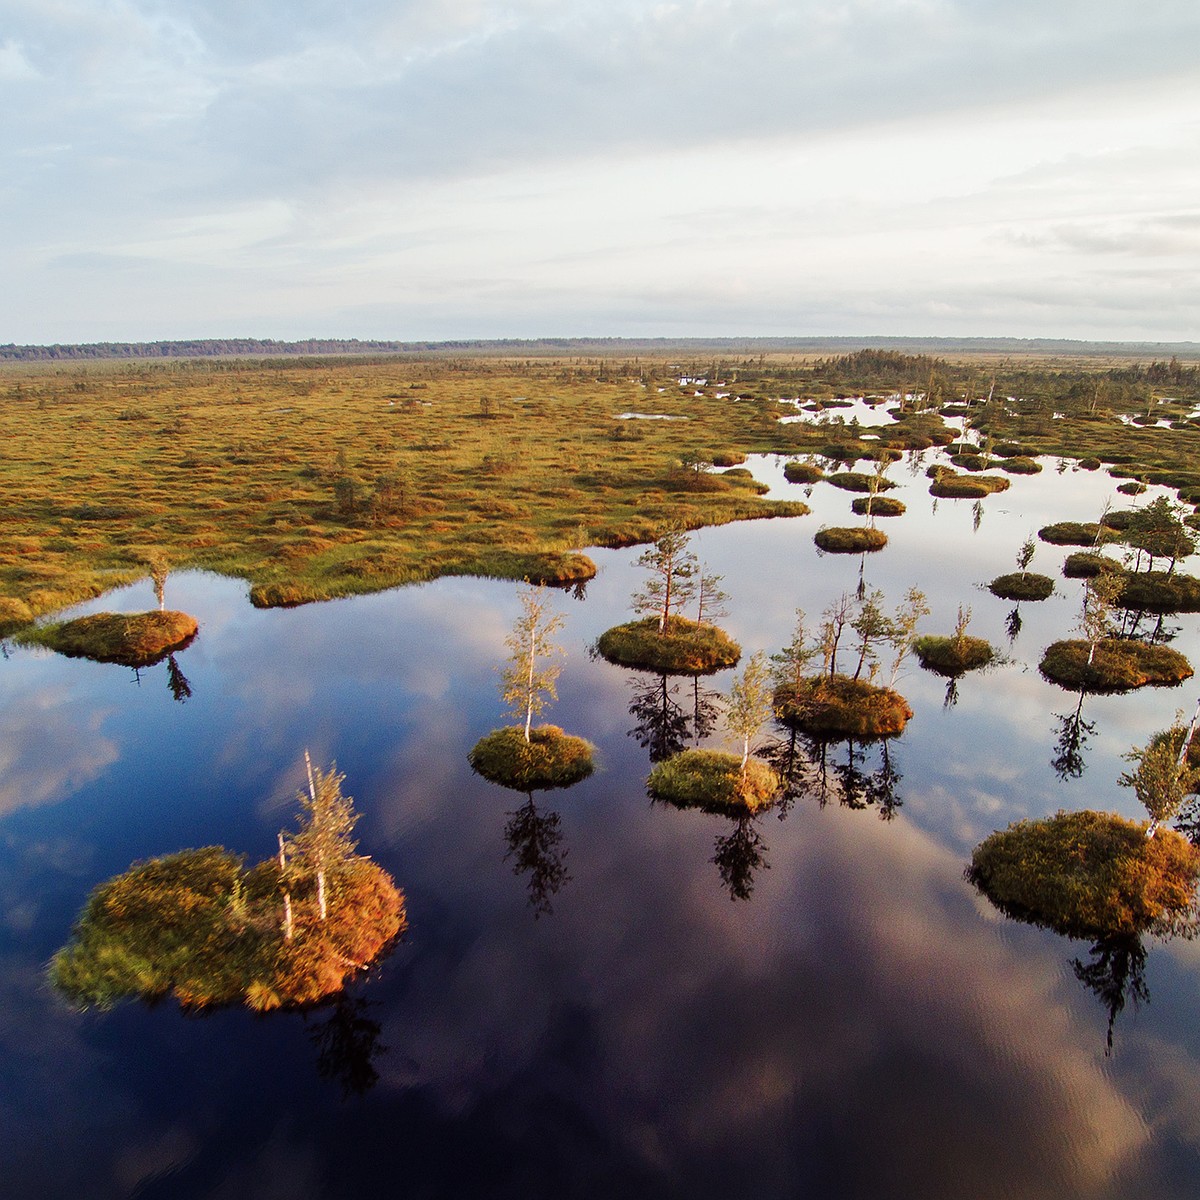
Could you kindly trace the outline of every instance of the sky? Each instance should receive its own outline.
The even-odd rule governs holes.
[[[222,337],[435,339],[557,336],[1001,336],[1167,341],[1200,339],[1200,4],[1184,0],[301,0],[0,0],[0,344]]]

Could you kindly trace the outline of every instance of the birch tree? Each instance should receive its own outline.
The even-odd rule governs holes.
[[[557,664],[545,661],[563,652],[551,639],[564,623],[562,614],[552,611],[545,586],[531,587],[520,595],[522,611],[506,641],[510,654],[507,665],[502,670],[502,698],[509,706],[509,715],[524,721],[524,740],[529,743],[533,718],[542,713],[550,702],[557,699],[556,684],[560,669]]]
[[[336,765],[328,773],[313,765],[306,749],[307,789],[297,793],[303,814],[300,831],[290,839],[292,869],[311,873],[316,878],[318,911],[321,922],[327,920],[330,885],[340,870],[356,857],[356,843],[350,836],[359,816],[353,809],[352,799],[341,792],[341,784],[346,776],[336,772]],[[281,860],[286,864],[286,855],[281,847]]]

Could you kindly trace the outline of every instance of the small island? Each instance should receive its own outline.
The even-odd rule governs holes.
[[[684,807],[719,813],[757,812],[772,804],[780,788],[780,781],[772,767],[759,759],[751,758],[743,764],[741,757],[729,752],[704,749],[687,749],[654,766],[647,781],[647,789],[652,798]]]
[[[41,645],[69,657],[87,658],[97,662],[118,664],[134,668],[148,667],[162,661],[170,654],[188,646],[197,634],[198,625],[195,619],[186,613],[168,610],[154,610],[134,614],[98,613],[63,622],[34,626],[20,632],[20,641],[26,644]]]
[[[94,889],[76,923],[71,941],[55,955],[49,971],[53,984],[77,1006],[108,1008],[126,996],[154,1000],[172,994],[185,1008],[198,1009],[241,1003],[259,1011],[308,1005],[341,991],[348,979],[373,964],[406,928],[404,898],[387,871],[358,853],[349,833],[357,819],[350,798],[341,792],[342,775],[310,767],[309,788],[298,795],[305,815],[296,834],[279,834],[280,854],[247,870],[241,857],[219,846],[190,849],[140,862]]]
[[[879,551],[888,543],[887,535],[873,527],[827,527],[819,530],[814,536],[814,541],[820,550],[830,553],[858,553]]]
[[[968,635],[966,631],[972,611],[959,605],[955,632],[951,635],[925,635],[915,639],[912,648],[922,667],[946,677],[955,678],[969,671],[978,669],[991,663],[995,657],[995,650],[986,640]]]
[[[989,591],[998,598],[1015,601],[1041,601],[1046,599],[1054,592],[1054,580],[1050,577],[1034,572],[1013,572],[996,577],[988,585]]]
[[[1068,690],[1095,693],[1130,691],[1144,686],[1177,686],[1195,673],[1185,656],[1169,647],[1122,639],[1104,638],[1093,643],[1080,639],[1063,640],[1051,644],[1044,653],[1039,668],[1044,677]]]

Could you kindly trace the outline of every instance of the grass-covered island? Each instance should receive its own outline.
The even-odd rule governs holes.
[[[1039,601],[1047,599],[1054,592],[1054,582],[1052,578],[1038,573],[1018,571],[998,576],[988,584],[989,591],[998,598],[1015,601]]]
[[[340,789],[341,775],[313,770],[309,791],[300,795],[306,814],[296,834],[280,836],[280,854],[247,870],[241,857],[221,847],[190,849],[141,862],[94,889],[76,923],[71,941],[55,955],[50,968],[51,982],[75,1004],[105,1008],[128,996],[151,1000],[173,994],[188,1009],[242,1003],[259,1011],[310,1004],[341,990],[348,978],[372,964],[406,927],[404,898],[387,872],[357,852],[348,835],[357,817]]]
[[[707,749],[687,749],[656,765],[648,778],[647,789],[652,798],[680,806],[722,813],[757,812],[771,805],[780,790],[780,781],[773,767],[754,757],[745,760],[737,754]]]
[[[135,614],[100,613],[77,618],[69,621],[29,627],[21,632],[19,640],[26,644],[41,645],[66,656],[87,658],[98,662],[113,663],[135,668],[148,667],[190,644],[197,634],[198,626],[194,618],[183,612],[154,610]]]
[[[470,764],[477,773],[491,782],[524,792],[570,786],[589,776],[594,769],[593,748],[585,739],[567,733],[552,724],[530,728],[527,741],[523,727],[513,726],[493,730],[478,741],[467,756]]]
[[[964,475],[942,466],[930,467],[931,483],[928,493],[939,498],[963,498],[980,499],[997,492],[1006,490],[1011,486],[1010,480],[1002,476],[990,475]]]
[[[913,651],[923,667],[944,676],[952,677],[988,665],[995,657],[995,650],[986,640],[964,634],[960,636],[927,635],[916,638],[913,643]]]
[[[814,541],[820,550],[830,553],[860,553],[881,550],[887,543],[887,536],[881,531],[873,528],[861,527],[827,527],[820,530],[814,535]]]
[[[698,623],[679,616],[671,616],[660,629],[659,619],[652,616],[613,627],[601,635],[597,642],[597,651],[606,660],[619,665],[675,674],[706,674],[737,665],[741,653],[740,646],[715,625]]]
[[[1128,691],[1145,686],[1176,686],[1192,676],[1194,672],[1186,657],[1167,646],[1149,644],[1133,640],[1108,638],[1093,643],[1075,639],[1059,641],[1051,644],[1044,653],[1039,668],[1044,677],[1070,690],[1099,693]]]
[[[784,683],[776,688],[774,694],[775,711],[782,723],[821,740],[852,738],[863,742],[900,735],[913,713],[905,698],[893,690],[839,674],[808,677],[798,683]]]
[[[1175,831],[1161,829],[1152,837],[1146,837],[1146,826],[1113,814],[1085,811],[1061,812],[1051,819],[1020,821],[987,837],[974,851],[966,875],[969,881],[1007,916],[1050,928],[1069,937],[1092,938],[1168,930],[1195,914],[1197,880],[1200,876],[1200,851]]]
[[[901,501],[888,496],[870,496],[856,497],[852,502],[851,507],[853,512],[859,515],[890,517],[904,515],[907,506]]]

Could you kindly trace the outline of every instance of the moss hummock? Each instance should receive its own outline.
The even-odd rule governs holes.
[[[1122,692],[1146,686],[1176,686],[1194,674],[1189,661],[1180,653],[1168,647],[1129,640],[1106,639],[1097,643],[1092,663],[1088,663],[1090,644],[1083,640],[1066,640],[1053,643],[1045,652],[1039,668],[1046,678],[1072,691],[1097,692]]]
[[[941,498],[982,498],[994,493],[1006,490],[1011,486],[1010,480],[1002,476],[988,475],[962,475],[946,468],[937,467],[929,491],[931,495]]]
[[[619,665],[675,674],[706,674],[737,665],[741,654],[740,646],[714,625],[697,623],[682,617],[670,616],[661,632],[658,617],[650,617],[613,627],[599,637],[596,650],[606,660]]]
[[[288,882],[296,919],[292,940],[283,938],[283,892],[278,862],[268,859],[247,872],[240,858],[221,847],[193,849],[142,862],[94,889],[77,921],[71,942],[53,958],[50,980],[76,1004],[106,1008],[128,996],[151,1000],[173,994],[188,1009],[242,1003],[259,1010],[311,1004],[342,989],[347,979],[375,961],[405,928],[404,898],[387,872],[368,859],[355,857],[330,877],[327,920],[318,918],[313,880]]]
[[[999,910],[1016,919],[1044,926],[1070,937],[1093,938],[1166,929],[1195,912],[1195,887],[1200,874],[1200,851],[1174,831],[1160,829],[1153,838],[1146,838],[1146,826],[1112,814],[1084,810],[1037,821],[1020,821],[987,837],[974,851],[966,876]]]
[[[874,488],[878,491],[888,490],[896,486],[894,482],[870,473],[846,471],[831,474],[826,476],[826,482],[841,489],[855,492],[868,493]]]
[[[829,553],[857,553],[878,551],[887,544],[887,535],[876,528],[857,527],[830,527],[819,530],[814,536],[814,542],[822,550]]]
[[[784,684],[774,691],[775,712],[782,722],[812,736],[824,739],[849,737],[859,740],[875,740],[900,734],[913,713],[904,697],[895,691],[841,675],[808,677],[800,685]]]
[[[468,754],[468,760],[475,771],[489,781],[523,792],[571,786],[592,774],[594,747],[584,739],[566,733],[556,726],[544,725],[531,729],[529,742],[525,739],[523,726],[497,728],[479,740]]]
[[[774,800],[780,789],[780,780],[773,768],[759,759],[751,758],[746,761],[744,771],[740,756],[725,752],[701,749],[687,749],[656,765],[648,778],[647,790],[654,799],[666,801],[681,807],[697,808],[712,812],[756,812],[768,807]]]
[[[856,498],[852,501],[851,508],[857,515],[871,515],[879,517],[886,517],[903,515],[907,508],[902,501],[889,497],[876,495]]]
[[[1121,607],[1159,613],[1200,612],[1200,579],[1190,575],[1157,571],[1125,573],[1123,586],[1115,602]]]
[[[97,662],[114,663],[136,668],[148,667],[190,644],[199,629],[196,620],[183,612],[156,610],[134,614],[99,613],[60,623],[42,625],[24,631],[20,638],[24,643],[42,645],[66,656],[87,658]]]
[[[953,677],[984,666],[995,658],[995,650],[986,640],[966,635],[960,637],[950,636],[926,635],[916,639],[913,644],[913,652],[924,667],[944,676]]]
[[[814,483],[826,477],[824,471],[817,465],[796,460],[784,463],[783,472],[786,480],[793,483],[802,484]]]
[[[988,586],[993,595],[1003,599],[1017,601],[1041,601],[1049,597],[1054,591],[1054,580],[1047,576],[1031,572],[1016,572],[1000,576],[992,580]]]

